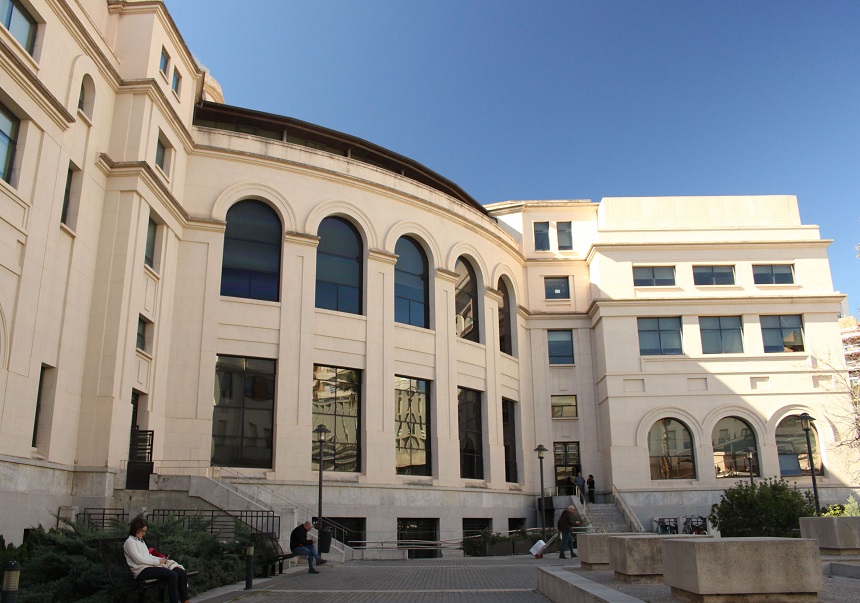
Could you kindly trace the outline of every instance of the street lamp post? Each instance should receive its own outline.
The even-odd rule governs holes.
[[[534,451],[538,453],[538,457],[540,465],[540,510],[541,514],[540,521],[542,533],[542,538],[546,543],[545,509],[544,486],[544,477],[543,466],[544,454],[549,450],[540,443]]]
[[[809,460],[810,471],[812,483],[815,507],[815,515],[819,517],[820,509],[816,478],[816,471],[810,437],[810,431],[815,418],[811,417],[808,413],[804,412],[799,416],[801,427],[805,433]]]
[[[746,453],[747,457],[747,469],[750,473],[750,486],[755,486],[755,483],[752,478],[752,457],[755,453],[755,448],[744,448],[744,452]]]
[[[319,477],[318,486],[318,518],[317,525],[318,529],[322,530],[322,502],[323,480],[323,452],[326,436],[330,431],[325,425],[321,424],[314,429],[314,433],[316,433],[319,444],[318,463],[318,473]]]

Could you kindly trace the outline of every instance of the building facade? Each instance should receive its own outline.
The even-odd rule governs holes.
[[[833,290],[826,249],[817,227],[802,224],[794,196],[629,198],[508,202],[482,206],[451,181],[410,159],[361,139],[299,120],[225,105],[217,81],[195,62],[164,5],[157,0],[6,0],[6,23],[0,29],[0,115],[5,165],[0,187],[0,499],[9,511],[0,518],[0,533],[14,543],[30,524],[52,524],[59,508],[117,507],[139,512],[136,487],[165,488],[175,475],[213,481],[299,520],[315,512],[321,446],[325,512],[374,542],[402,538],[457,539],[465,530],[535,525],[540,480],[537,445],[552,451],[543,464],[546,487],[563,492],[577,471],[595,475],[600,500],[620,496],[645,525],[654,516],[704,512],[735,480],[783,475],[805,489],[816,469],[823,502],[840,502],[852,491],[851,456],[836,445],[851,427],[840,420],[849,406],[837,313],[844,296]],[[812,460],[796,417],[804,411],[816,417]],[[323,444],[315,428],[328,428]]]

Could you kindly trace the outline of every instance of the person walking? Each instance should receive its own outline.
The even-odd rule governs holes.
[[[312,527],[312,522],[308,520],[298,526],[291,532],[290,539],[290,549],[293,554],[307,556],[310,575],[319,573],[314,567],[314,560],[316,560],[318,565],[326,564],[326,560],[322,559],[314,545],[315,541],[307,536],[309,531]]]
[[[595,481],[593,475],[589,474],[586,484],[587,484],[588,500],[589,503],[594,503],[595,487]]]
[[[573,529],[576,520],[575,509],[572,505],[562,512],[558,520],[557,527],[561,535],[562,540],[559,558],[566,559],[565,552],[569,549],[571,558],[576,558],[577,556],[574,550],[573,535]]]
[[[585,500],[586,482],[583,477],[581,472],[578,472],[576,477],[573,480],[577,488],[580,502],[584,504]]]

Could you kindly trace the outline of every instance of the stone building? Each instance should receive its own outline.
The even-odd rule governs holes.
[[[330,431],[323,446],[324,514],[353,531],[353,540],[457,539],[465,530],[535,525],[540,480],[536,446],[551,450],[543,465],[546,488],[563,493],[576,471],[595,475],[600,501],[623,500],[646,527],[652,516],[702,512],[736,479],[782,475],[807,488],[814,466],[823,502],[843,500],[851,488],[849,459],[835,445],[846,429],[827,409],[847,407],[837,311],[844,296],[832,288],[827,251],[816,226],[802,224],[794,196],[622,198],[480,204],[457,185],[419,163],[362,139],[292,118],[226,105],[217,81],[196,63],[164,5],[158,0],[4,0],[6,19],[0,30],[0,129],[4,158],[0,192],[0,451],[0,532],[15,543],[30,524],[53,524],[57,510],[249,507],[275,510],[286,525],[316,514],[320,424]],[[805,411],[817,417],[811,460],[795,416]]]

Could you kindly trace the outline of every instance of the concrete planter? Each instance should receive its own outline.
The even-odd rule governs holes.
[[[830,555],[860,555],[860,517],[806,517],[800,519],[801,538],[808,538],[816,540],[821,554]]]

